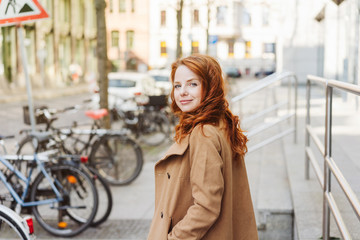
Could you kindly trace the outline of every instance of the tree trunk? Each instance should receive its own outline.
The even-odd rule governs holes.
[[[108,62],[107,53],[107,46],[106,29],[105,12],[106,4],[105,0],[95,0],[96,15],[97,21],[97,53],[98,75],[98,80],[100,100],[100,108],[108,109],[108,80],[107,76],[108,70],[107,66]],[[102,127],[110,128],[110,120],[109,115],[103,119],[102,123]]]
[[[176,57],[177,59],[181,57],[182,57],[182,51],[181,40],[182,22],[182,15],[184,0],[179,0],[179,8],[177,10],[177,40]]]
[[[207,3],[207,19],[206,34],[206,53],[208,56],[209,52],[209,33],[210,17],[210,7],[211,5],[210,0],[208,0]]]

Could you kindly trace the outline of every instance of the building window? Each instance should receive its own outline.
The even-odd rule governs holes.
[[[119,0],[119,12],[122,13],[126,12],[126,4],[125,0]]]
[[[247,11],[249,10],[244,9],[242,16],[242,21],[243,25],[251,25],[251,16],[249,12]]]
[[[60,3],[60,21],[64,23],[70,23],[70,10],[71,6],[70,4],[70,0],[62,0]]]
[[[48,0],[45,2],[45,6],[44,7],[49,15],[52,16],[53,14],[53,0]]]
[[[79,13],[78,15],[79,23],[82,27],[83,26],[85,25],[85,10],[84,1],[82,0],[77,2],[79,3]]]
[[[199,10],[197,9],[196,8],[193,12],[193,24],[195,25],[199,24]]]
[[[166,43],[165,41],[161,41],[160,46],[161,47],[160,51],[161,49],[160,53],[161,57],[166,57],[167,56],[167,52]]]
[[[111,47],[118,47],[119,45],[119,31],[112,31],[111,34]]]
[[[166,12],[167,11],[163,10],[161,12],[161,26],[166,26]]]
[[[268,26],[269,24],[269,9],[266,7],[264,7],[262,11],[263,12],[262,15],[262,22],[263,26]]]
[[[246,41],[245,44],[245,58],[251,58],[251,41]]]
[[[111,14],[113,11],[113,0],[109,0],[109,10]]]
[[[192,45],[191,52],[193,54],[199,53],[199,42],[197,41],[192,41]]]
[[[228,43],[228,57],[234,57],[234,40],[230,40]]]
[[[131,31],[127,31],[126,34],[127,44],[126,42],[127,46],[127,50],[131,50],[133,49],[134,41],[134,31],[130,30]]]
[[[275,53],[275,43],[264,43],[264,53]]]
[[[131,12],[135,12],[135,0],[131,0]]]
[[[216,17],[217,19],[217,23],[218,25],[225,24],[226,15],[227,11],[227,6],[220,6],[218,7],[217,8],[217,13]]]

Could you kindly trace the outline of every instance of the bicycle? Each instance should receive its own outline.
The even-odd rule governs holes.
[[[116,100],[114,105],[111,109],[111,122],[112,129],[121,129],[125,128],[130,130],[133,135],[142,142],[150,146],[158,146],[170,137],[170,122],[165,109],[167,105],[167,95],[161,95],[157,96],[148,96],[148,101],[144,102],[135,101],[137,98],[119,101],[119,98],[115,96]],[[122,106],[129,103],[129,101],[136,102],[137,104],[133,110],[124,110]]]
[[[92,167],[97,170],[100,175],[109,183],[113,185],[127,185],[136,179],[142,170],[143,162],[143,157],[142,150],[138,144],[127,135],[127,130],[114,130],[102,129],[98,121],[108,114],[107,110],[103,109],[92,111],[93,110],[86,111],[86,115],[94,121],[89,129],[80,129],[76,127],[66,128],[55,128],[52,123],[58,118],[52,117],[56,113],[63,112],[77,107],[71,107],[64,110],[50,110],[46,108],[38,110],[46,120],[45,130],[49,130],[53,133],[39,142],[39,151],[44,151],[48,149],[60,149],[64,153],[70,154],[85,155],[89,156],[88,164]],[[18,153],[23,153],[25,148],[30,144],[30,153],[34,149],[32,143],[31,137],[26,136],[19,144]],[[86,136],[86,139],[81,138]]]
[[[112,193],[109,185],[107,181],[99,174],[97,170],[92,167],[88,164],[87,165],[88,159],[86,156],[86,160],[78,161],[72,159],[72,162],[65,162],[66,164],[70,164],[75,166],[86,172],[92,179],[96,187],[98,195],[99,203],[98,209],[94,218],[90,226],[94,227],[98,226],[107,220],[112,210],[113,204]],[[38,148],[36,151],[33,145],[31,136],[27,136],[20,144],[17,151],[17,155],[27,154],[31,154],[35,152],[41,152],[46,151],[50,148],[57,150],[51,154],[54,155],[60,155],[60,159],[62,154],[73,154],[66,150],[61,151],[62,147],[58,145],[58,142],[54,143],[57,145],[52,145],[48,143],[53,137],[52,133],[46,132],[42,132],[42,139],[38,146]],[[21,165],[17,167],[21,170]],[[44,146],[46,141],[46,147]]]
[[[85,172],[76,167],[69,164],[60,164],[56,163],[56,159],[51,159],[47,156],[36,152],[32,155],[0,155],[0,162],[3,166],[0,170],[0,179],[10,194],[1,194],[0,201],[10,201],[12,207],[18,214],[22,210],[31,210],[35,218],[42,228],[55,236],[70,237],[77,235],[89,227],[93,220],[97,211],[98,205],[98,194],[90,176]],[[29,169],[26,176],[16,168],[17,164],[13,166],[9,161],[26,161]],[[42,138],[35,133],[32,136],[36,146],[36,139]],[[35,178],[33,176],[34,169],[40,169]],[[66,156],[71,159],[77,156]]]
[[[25,217],[23,218],[19,216],[19,215],[9,208],[5,206],[0,204],[0,229],[1,237],[6,237],[7,239],[14,238],[19,238],[23,240],[33,240],[35,239],[33,222],[31,217]]]

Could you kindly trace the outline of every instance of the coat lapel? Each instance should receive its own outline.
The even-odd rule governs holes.
[[[175,142],[167,151],[164,156],[156,163],[156,165],[165,160],[169,158],[170,156],[175,155],[183,155],[187,148],[188,148],[189,142],[189,136],[191,135],[187,135],[187,136],[183,138],[180,142],[180,143]]]

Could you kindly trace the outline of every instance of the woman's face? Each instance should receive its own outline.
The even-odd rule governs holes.
[[[190,112],[197,108],[200,105],[201,101],[202,88],[200,78],[187,67],[181,64],[177,69],[175,73],[174,80],[174,95],[175,101],[178,107],[184,112]]]

